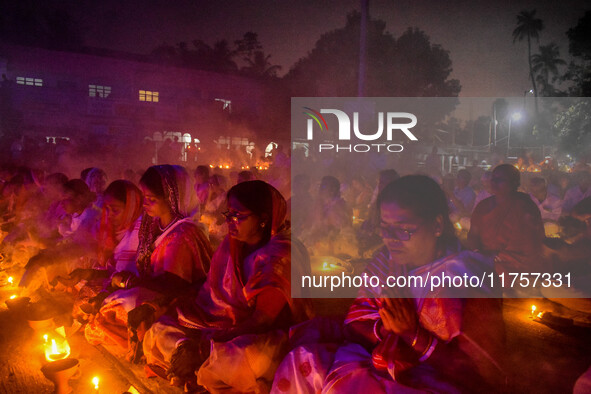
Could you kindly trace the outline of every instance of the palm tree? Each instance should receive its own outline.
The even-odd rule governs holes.
[[[559,76],[558,66],[562,65],[566,65],[566,62],[560,58],[559,49],[555,43],[551,43],[539,47],[539,53],[533,55],[531,60],[533,72],[537,74],[536,78],[541,87],[542,95],[552,95],[555,90],[551,83],[555,82]],[[550,75],[552,75],[552,79],[550,82]]]
[[[264,52],[260,50],[255,50],[253,54],[252,58],[246,58],[244,59],[248,65],[242,68],[242,70],[245,74],[257,77],[266,78],[273,78],[277,76],[277,72],[282,68],[278,65],[272,65],[269,60],[272,55],[267,55],[265,56]]]
[[[517,16],[517,26],[512,33],[513,39],[513,43],[527,38],[528,50],[528,60],[531,82],[533,87],[535,102],[536,114],[538,113],[537,96],[538,96],[537,91],[532,64],[531,49],[531,38],[539,39],[539,32],[545,27],[541,19],[535,17],[536,11],[535,9],[530,11],[522,10]]]

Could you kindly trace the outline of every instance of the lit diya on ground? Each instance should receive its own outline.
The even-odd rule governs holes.
[[[20,297],[15,294],[13,294],[5,302],[9,310],[14,311],[18,311],[23,310],[29,305],[30,299],[29,297]]]

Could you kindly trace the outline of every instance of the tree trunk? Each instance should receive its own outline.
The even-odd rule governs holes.
[[[538,98],[537,87],[535,82],[531,60],[531,43],[530,34],[527,35],[528,45],[528,59],[529,71],[534,93],[535,110],[536,120],[537,118],[539,113],[538,108]]]

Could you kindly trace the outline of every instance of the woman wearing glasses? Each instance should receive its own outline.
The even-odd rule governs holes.
[[[198,368],[198,383],[211,392],[226,390],[237,392],[259,392],[265,385],[267,391],[272,381],[274,372],[286,351],[286,330],[290,325],[307,317],[308,312],[301,299],[292,298],[291,283],[292,271],[309,269],[309,260],[305,248],[299,243],[291,242],[289,224],[286,220],[286,201],[276,189],[261,180],[238,183],[227,192],[227,210],[224,214],[228,227],[228,234],[214,254],[206,282],[196,298],[189,303],[177,306],[174,320],[167,315],[152,326],[145,336],[144,351],[148,363],[163,368],[173,383],[184,383],[195,378],[195,372]]]
[[[133,332],[140,328],[139,338],[132,338],[132,344],[137,344],[142,339],[141,330],[148,328],[159,304],[167,304],[171,299],[187,292],[204,282],[212,254],[211,246],[204,232],[193,220],[197,206],[190,179],[185,169],[179,166],[167,165],[151,166],[140,179],[140,187],[144,195],[143,204],[144,212],[139,231],[139,244],[136,264],[138,276],[126,271],[115,274],[112,278],[112,286],[121,289],[108,296],[92,323],[86,326],[85,334],[90,343],[114,342],[124,349],[128,349],[128,322]],[[136,348],[128,356],[136,362],[139,355]]]
[[[436,182],[427,176],[411,175],[400,178],[386,186],[378,196],[379,230],[385,246],[374,255],[365,272],[369,276],[379,278],[379,286],[362,288],[345,318],[344,336],[348,341],[334,353],[334,344],[311,347],[307,345],[294,349],[280,366],[274,382],[274,392],[292,392],[296,388],[307,388],[307,392],[410,392],[409,387],[430,391],[457,392],[474,390],[487,391],[485,387],[495,387],[501,372],[497,357],[503,336],[503,325],[498,299],[463,299],[450,297],[480,296],[485,293],[470,294],[469,289],[430,288],[429,282],[422,287],[419,282],[431,276],[477,274],[492,270],[492,263],[477,253],[461,251],[448,215],[446,196]],[[304,375],[291,371],[301,371],[305,365],[314,367],[312,372]],[[402,279],[417,278],[414,286]]]

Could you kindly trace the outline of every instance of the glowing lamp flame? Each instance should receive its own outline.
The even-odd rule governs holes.
[[[44,334],[43,336],[44,340],[44,343],[47,343],[48,341],[48,334]]]
[[[12,295],[8,298],[13,299],[14,299],[18,296],[16,295]]]
[[[459,222],[455,222],[454,225],[456,229],[461,231],[462,229],[462,227],[460,223]]]
[[[99,377],[96,377],[96,376],[92,378],[92,382],[94,385],[94,389],[97,390],[99,389]]]
[[[535,305],[532,305],[531,310],[531,314],[534,315],[536,310],[537,309]]]
[[[210,164],[211,165],[208,167],[213,168],[216,166]]]
[[[9,278],[8,276],[8,280],[7,278],[8,283],[12,285],[14,281],[14,279],[11,275]]]
[[[231,167],[229,165],[225,165],[225,168],[228,169]]]
[[[48,361],[55,361],[67,358],[70,354],[70,347],[68,343],[65,339],[58,344],[55,339],[51,338],[51,344],[47,343],[45,345],[45,356]]]

